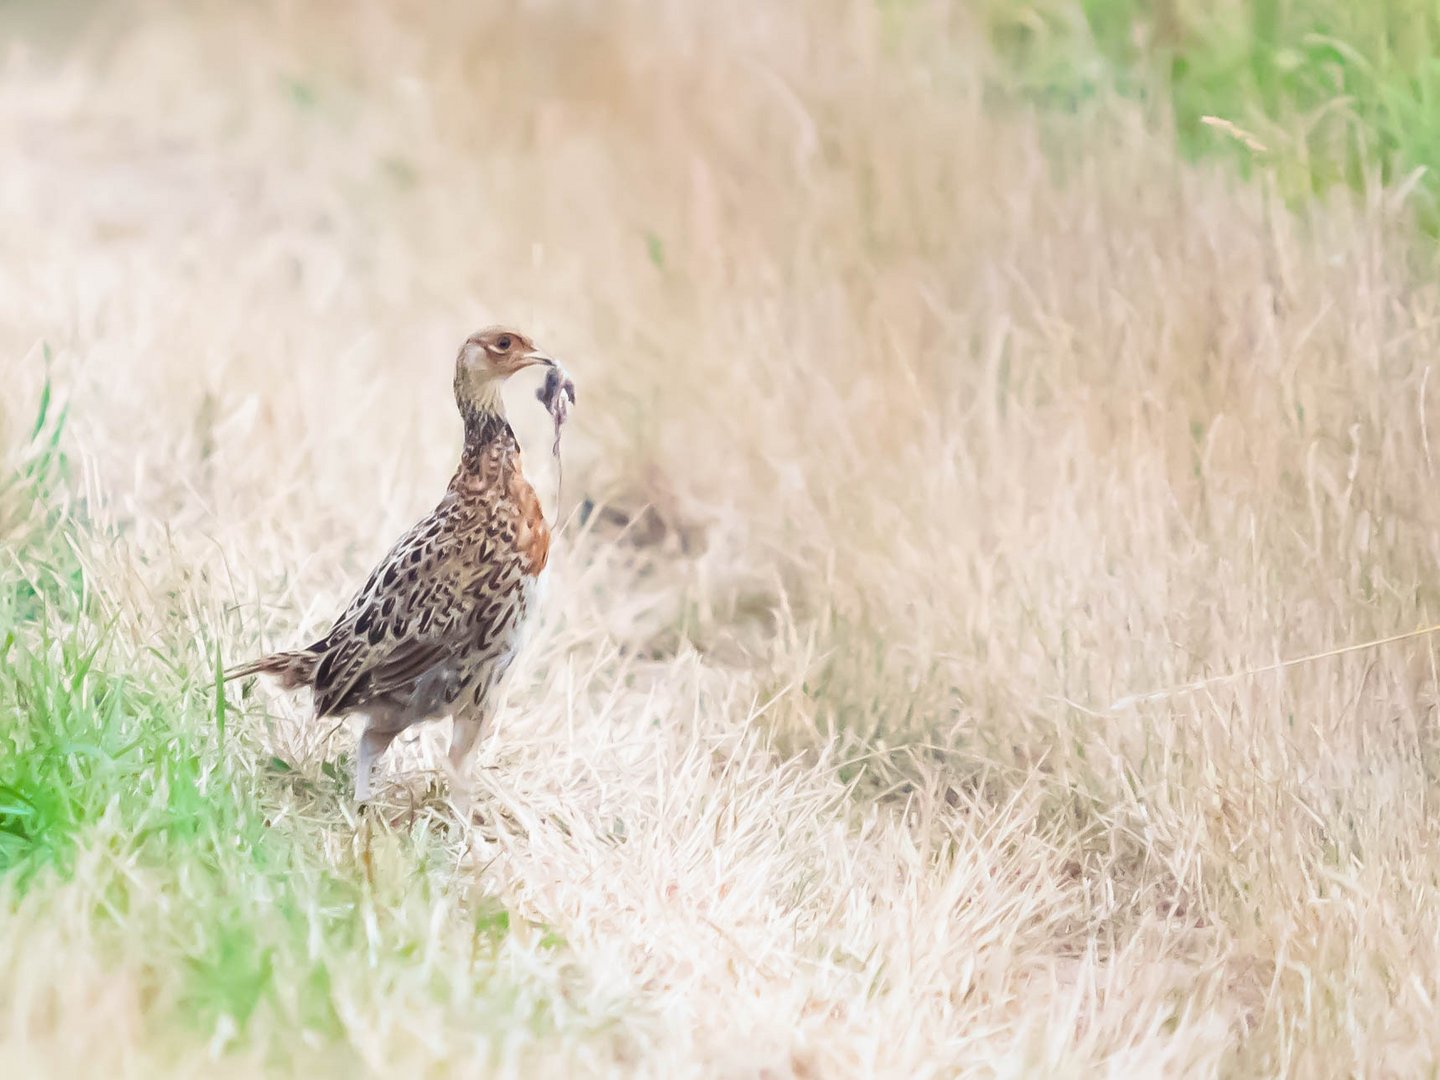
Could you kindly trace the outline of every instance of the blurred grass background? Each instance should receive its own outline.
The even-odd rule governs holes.
[[[1220,157],[1247,175],[1269,173],[1293,203],[1338,184],[1355,189],[1400,183],[1414,190],[1412,203],[1419,226],[1432,236],[1440,227],[1440,7],[1428,0],[1068,0],[979,0],[987,30],[1005,67],[1005,87],[1029,100],[1067,114],[1103,106],[1116,95],[1142,102],[1173,128],[1179,148],[1188,158]],[[1214,117],[1254,136],[1253,143],[1205,118]]]

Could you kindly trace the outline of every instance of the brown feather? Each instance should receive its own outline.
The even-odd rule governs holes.
[[[262,674],[276,677],[283,689],[290,690],[312,683],[319,656],[307,650],[282,652],[262,657],[222,672],[222,681],[228,681],[256,674]]]

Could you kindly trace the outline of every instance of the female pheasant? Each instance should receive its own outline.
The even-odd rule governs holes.
[[[366,719],[359,744],[355,796],[360,803],[371,799],[371,767],[399,733],[417,723],[451,714],[454,727],[447,761],[453,790],[462,778],[466,758],[494,711],[499,684],[517,652],[537,600],[537,587],[549,555],[550,533],[535,492],[522,473],[520,448],[505,415],[500,386],[511,374],[538,363],[552,368],[544,394],[558,425],[565,406],[555,395],[575,392],[554,361],[520,332],[493,326],[469,336],[457,356],[454,388],[465,431],[460,464],[438,506],[405,534],[379,564],[325,636],[303,649],[272,654],[225,672],[226,680],[259,673],[275,676],[284,689],[313,688],[315,717],[361,714]]]

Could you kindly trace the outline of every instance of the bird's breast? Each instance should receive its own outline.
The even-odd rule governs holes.
[[[451,492],[475,509],[477,524],[495,546],[497,557],[504,563],[517,560],[525,576],[536,577],[544,570],[548,561],[551,533],[538,497],[524,474],[519,449],[511,441],[502,446],[486,448],[483,453],[477,451],[474,463],[465,458],[451,485]]]
[[[524,573],[531,578],[538,577],[547,566],[551,534],[536,493],[517,467],[511,476],[509,500],[513,508],[515,526],[514,547],[521,560]]]

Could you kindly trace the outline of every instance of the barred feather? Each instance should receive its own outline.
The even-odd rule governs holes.
[[[228,681],[256,674],[275,676],[285,690],[293,690],[312,683],[318,660],[317,654],[308,650],[278,652],[237,666],[222,672],[222,680]]]

